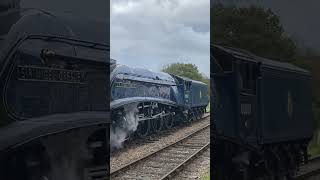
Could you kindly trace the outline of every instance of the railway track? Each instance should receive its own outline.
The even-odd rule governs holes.
[[[180,171],[174,176],[173,180],[189,180],[202,179],[204,175],[208,173],[208,171],[210,168],[210,148],[208,148],[200,155],[189,163],[185,168]]]
[[[174,127],[170,129],[168,129],[155,133],[149,135],[145,137],[142,137],[132,136],[123,143],[123,147],[120,149],[115,150],[110,152],[111,157],[117,156],[121,156],[122,153],[127,151],[127,149],[130,149],[135,148],[138,146],[150,145],[156,142],[158,143],[162,143],[167,144],[166,142],[162,142],[161,140],[168,137],[172,135],[176,132],[182,129],[187,127],[194,126],[195,124],[196,128],[195,129],[201,128],[201,124],[205,125],[210,123],[210,113],[205,113],[204,116],[197,120],[190,122],[190,124],[181,124]],[[173,140],[172,142],[176,140],[172,139]],[[189,131],[192,132],[193,130]],[[111,169],[114,168],[113,166]]]
[[[209,148],[210,144],[210,125],[208,125],[182,138],[177,141],[162,148],[130,163],[115,170],[111,171],[110,175],[111,179],[169,179],[176,175],[176,173],[183,169],[183,168],[195,158]]]
[[[300,169],[299,173],[298,174],[294,179],[300,180],[315,179],[320,179],[320,155],[309,160],[308,164],[303,165]]]
[[[115,151],[111,151],[111,156],[120,152],[118,151],[121,151],[126,148],[130,148],[131,145],[139,142],[142,143],[152,142],[157,141],[157,140],[173,133],[179,129],[185,127],[185,125],[179,125],[169,129],[167,129],[160,132],[150,134],[145,137],[134,136],[134,135],[131,136],[124,142],[123,147],[125,148],[119,150],[119,149]],[[210,117],[210,113],[205,113],[201,118],[194,121],[190,122],[190,124],[202,121],[204,121],[208,118]]]

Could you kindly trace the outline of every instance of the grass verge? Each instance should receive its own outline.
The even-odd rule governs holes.
[[[210,101],[206,108],[206,112],[210,112]]]
[[[203,180],[210,180],[210,172],[208,172],[200,179]]]

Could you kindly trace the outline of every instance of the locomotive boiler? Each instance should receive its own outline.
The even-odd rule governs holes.
[[[265,58],[259,57],[247,51],[235,48],[216,45],[211,45],[211,70],[212,96],[215,102],[211,107],[212,109],[211,123],[214,128],[212,136],[212,150],[213,158],[211,161],[214,168],[214,178],[219,179],[252,179],[265,178],[269,179],[286,178],[292,178],[297,172],[300,165],[308,161],[307,146],[313,134],[312,106],[311,89],[311,77],[308,71],[288,63],[270,60]]]

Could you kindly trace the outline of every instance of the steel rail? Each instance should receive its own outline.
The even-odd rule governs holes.
[[[200,155],[206,150],[210,147],[210,143],[208,143],[205,145],[200,149],[194,153],[187,159],[181,163],[168,173],[162,177],[161,178],[160,180],[168,180],[175,176],[175,175],[187,165],[192,162],[192,160],[199,156]]]
[[[299,180],[304,180],[312,177],[318,175],[320,175],[320,165],[319,167],[315,169],[309,170],[306,172],[299,174],[298,175],[293,178]],[[303,165],[303,167],[307,167],[311,165],[313,163],[315,163],[320,162],[320,155],[316,156],[310,159],[307,164]]]
[[[114,177],[128,170],[132,167],[137,165],[142,162],[168,149],[173,146],[186,140],[201,132],[202,132],[209,127],[210,127],[210,124],[208,124],[201,128],[181,138],[177,141],[167,145],[160,149],[154,152],[152,152],[145,156],[131,162],[115,170],[111,171],[110,176],[110,177]],[[206,148],[202,147],[201,149],[202,149],[200,152]],[[205,146],[205,147],[209,147],[207,143]],[[203,118],[207,118],[209,116],[207,116]],[[175,169],[179,169],[177,166]],[[194,154],[191,156],[195,156],[195,154]],[[174,172],[173,170],[172,173]],[[188,159],[190,159],[189,157]]]

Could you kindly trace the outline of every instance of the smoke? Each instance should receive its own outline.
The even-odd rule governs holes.
[[[122,148],[122,145],[123,143],[126,139],[128,135],[128,131],[123,128],[115,127],[116,128],[111,128],[110,135],[110,146],[111,150],[118,149]]]
[[[122,148],[123,144],[123,143],[129,135],[137,130],[138,124],[138,119],[136,115],[138,111],[137,107],[138,103],[133,103],[124,106],[124,111],[123,118],[119,119],[118,120],[115,125],[115,127],[111,127],[110,136],[110,146],[111,150],[118,149]]]
[[[46,178],[50,180],[79,180],[83,179],[83,169],[85,166],[86,162],[90,157],[88,150],[86,147],[86,143],[88,135],[92,133],[93,129],[83,129],[76,132],[66,134],[56,135],[48,138],[44,143],[45,144],[50,161],[51,170]]]

